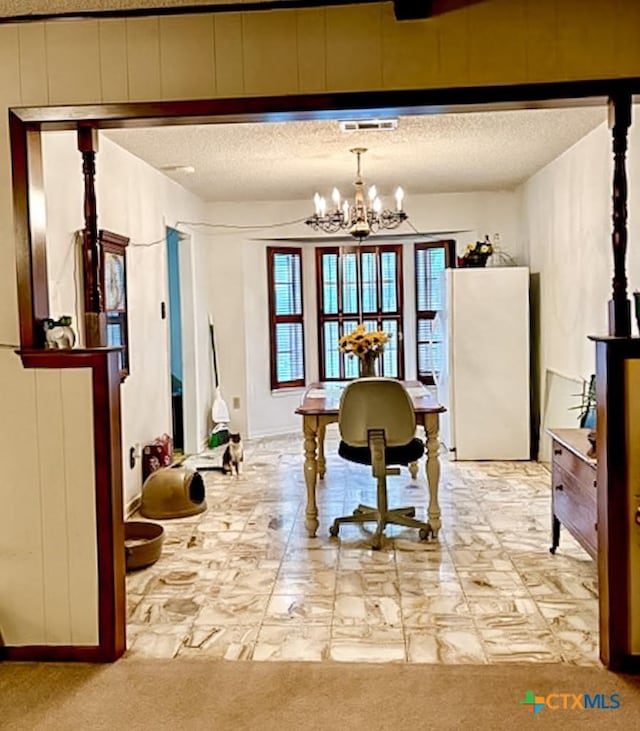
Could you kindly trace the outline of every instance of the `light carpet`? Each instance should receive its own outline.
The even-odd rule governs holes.
[[[346,728],[352,730],[393,729],[419,731],[430,729],[637,729],[640,716],[640,678],[616,675],[599,668],[561,665],[515,664],[472,666],[411,665],[401,664],[370,665],[333,663],[248,663],[194,660],[125,660],[109,665],[38,663],[6,663],[0,665],[0,729],[63,731],[85,730],[194,729],[277,731]],[[573,709],[574,696],[586,693],[611,705],[611,694],[619,693],[620,708]],[[563,695],[556,695],[549,700],[557,709],[544,706],[536,716],[531,706],[522,703],[528,690],[539,696],[567,693],[567,710],[563,709]]]

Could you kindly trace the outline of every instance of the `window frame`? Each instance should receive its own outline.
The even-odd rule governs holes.
[[[451,239],[445,239],[436,241],[414,243],[414,260],[413,264],[414,272],[415,300],[415,350],[416,376],[417,380],[426,385],[434,385],[435,382],[432,375],[425,375],[420,373],[419,353],[421,342],[419,336],[420,324],[422,320],[434,320],[437,312],[433,310],[418,310],[419,294],[418,265],[417,266],[418,252],[431,249],[443,249],[445,260],[444,265],[445,269],[454,268],[456,264],[455,249],[456,241]]]
[[[268,300],[269,332],[270,367],[270,383],[272,391],[293,388],[305,387],[306,381],[305,336],[304,313],[304,287],[302,247],[294,246],[266,246],[267,262]],[[299,261],[300,281],[300,313],[291,315],[277,315],[275,305],[275,278],[274,269],[275,257],[279,254],[284,254],[297,256]],[[278,381],[277,372],[278,355],[276,341],[276,326],[283,323],[294,323],[300,325],[301,333],[301,346],[302,378],[289,381]]]
[[[320,380],[326,382],[349,380],[345,373],[344,360],[340,362],[339,375],[336,379],[327,377],[324,355],[324,325],[326,321],[338,322],[339,336],[344,333],[343,325],[344,321],[376,320],[376,329],[382,329],[382,320],[396,320],[398,324],[397,331],[397,365],[398,369],[397,378],[403,380],[405,371],[403,330],[404,321],[403,245],[393,243],[366,243],[357,245],[349,244],[330,246],[319,246],[315,248],[315,270],[318,352],[318,367]],[[362,313],[361,253],[376,253],[377,307],[375,312]],[[342,262],[342,255],[357,253],[358,309],[355,313],[343,313]],[[396,309],[390,313],[382,310],[382,294],[381,255],[385,252],[393,252],[396,256]],[[334,254],[338,256],[337,269],[337,313],[325,315],[323,311],[324,283],[323,264],[322,259],[324,254]]]

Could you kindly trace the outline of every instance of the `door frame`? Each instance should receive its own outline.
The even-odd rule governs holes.
[[[608,99],[624,99],[640,93],[640,77],[633,78],[535,84],[323,94],[138,103],[76,105],[10,108],[9,113],[18,289],[20,353],[25,368],[57,368],[76,367],[82,354],[93,373],[94,463],[98,552],[99,644],[88,648],[66,647],[3,648],[3,656],[10,659],[89,659],[112,662],[126,650],[126,604],[122,506],[122,448],[119,424],[119,373],[112,366],[114,352],[107,349],[62,352],[44,350],[40,335],[40,322],[49,316],[45,237],[31,211],[33,203],[44,195],[42,179],[41,132],[49,130],[92,130],[149,125],[284,121],[323,118],[363,118],[388,110],[396,114],[446,113],[527,108],[606,105]],[[606,657],[603,662],[612,667],[628,667],[632,657]],[[612,532],[607,549],[625,537]],[[610,633],[623,633],[626,628],[609,627]],[[606,610],[600,597],[600,615]]]

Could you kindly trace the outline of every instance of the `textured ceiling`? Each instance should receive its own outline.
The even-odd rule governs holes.
[[[337,121],[304,121],[187,126],[105,131],[105,135],[157,169],[179,166],[195,166],[195,173],[164,171],[168,175],[206,201],[290,200],[311,198],[316,191],[328,197],[334,184],[345,194],[350,194],[356,168],[356,159],[348,150],[361,146],[369,149],[362,159],[363,177],[367,185],[376,184],[381,196],[389,196],[397,185],[402,185],[407,194],[513,189],[564,151],[606,119],[606,107],[523,110],[415,116],[401,117],[396,131],[340,132]]]

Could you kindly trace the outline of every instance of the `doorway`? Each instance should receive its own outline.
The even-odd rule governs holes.
[[[187,414],[188,400],[186,396],[187,392],[187,372],[186,367],[183,370],[183,424],[188,424]],[[105,532],[111,525],[110,520],[112,516],[99,515],[98,519],[99,531]],[[24,328],[28,337],[32,334],[32,323],[28,321]],[[183,313],[182,325],[185,326],[189,321],[184,310]],[[97,421],[101,414],[97,411],[95,417]],[[185,293],[183,290],[181,299],[185,299]],[[121,606],[117,603],[118,612],[120,613]],[[32,282],[32,278],[24,281]],[[186,333],[183,333],[185,341],[186,341]],[[265,107],[268,107],[268,103],[265,101]],[[111,588],[107,585],[107,589]],[[182,248],[178,246],[179,250]],[[182,279],[182,273],[180,278]],[[117,488],[117,484],[114,486]],[[107,594],[106,590],[104,593]]]
[[[184,377],[183,366],[182,337],[181,293],[180,280],[180,258],[179,254],[180,236],[179,232],[167,226],[166,231],[167,259],[169,331],[170,360],[170,380],[172,421],[174,449],[179,452],[184,452],[184,419],[183,386]]]
[[[168,330],[171,407],[171,421],[173,430],[174,448],[177,452],[192,453],[200,451],[203,441],[202,426],[198,420],[199,384],[196,361],[198,350],[202,346],[198,339],[198,311],[195,300],[196,295],[193,241],[191,235],[166,225]]]

